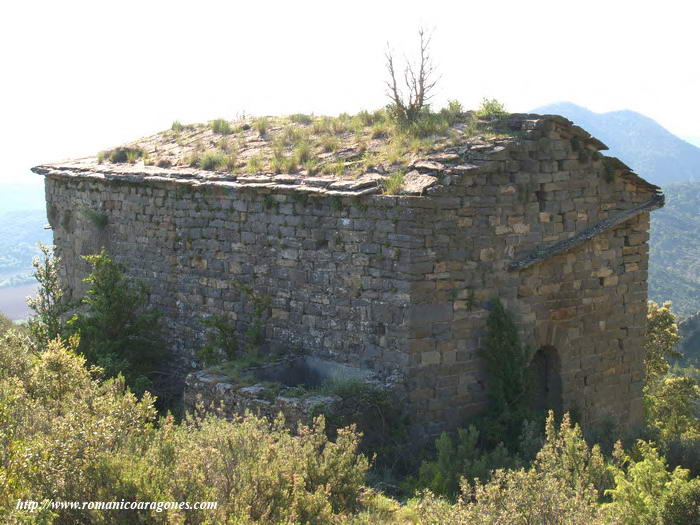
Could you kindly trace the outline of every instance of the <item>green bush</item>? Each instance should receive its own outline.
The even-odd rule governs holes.
[[[8,317],[7,318],[4,314],[0,313],[0,336],[1,336],[15,325],[14,324]]]
[[[476,111],[476,115],[481,118],[502,118],[507,115],[504,104],[495,99],[490,99],[484,98],[481,103],[480,108]]]
[[[414,466],[414,461],[406,455],[411,446],[409,433],[410,423],[409,418],[401,402],[394,393],[363,382],[350,380],[336,380],[327,382],[316,391],[321,394],[338,396],[342,399],[334,408],[333,412],[323,414],[326,420],[328,434],[332,439],[343,428],[353,425],[362,436],[359,446],[359,451],[369,457],[374,457],[374,467],[384,472],[393,473],[402,473]]]
[[[123,374],[129,387],[140,393],[152,385],[153,374],[163,366],[164,344],[158,331],[160,314],[148,308],[147,292],[143,283],[135,284],[126,276],[124,267],[112,259],[103,248],[101,253],[83,257],[92,266],[92,273],[83,281],[90,285],[82,302],[82,309],[68,321],[68,333],[80,336],[79,350],[91,364],[101,367],[109,377]]]
[[[15,510],[17,499],[41,500],[48,498],[71,500],[91,500],[99,483],[92,471],[99,459],[113,453],[125,444],[130,436],[144,432],[154,417],[153,398],[146,394],[140,401],[125,391],[123,379],[100,382],[95,380],[82,357],[76,354],[76,340],[64,344],[58,340],[52,341],[38,352],[31,348],[23,338],[16,336],[0,338],[0,515],[6,516],[5,523],[14,523],[21,513]],[[86,516],[66,511],[58,515],[57,523],[86,523]],[[42,523],[51,523],[47,515],[36,517],[47,519]]]
[[[456,100],[448,100],[448,105],[440,110],[440,115],[451,125],[452,125],[462,119],[464,115],[464,109],[460,102]]]
[[[311,148],[308,142],[304,141],[300,141],[296,146],[294,150],[294,158],[296,163],[300,165],[304,165],[310,160],[311,156]]]
[[[197,515],[190,512],[168,512],[167,523],[178,523],[185,519],[190,523],[331,523],[335,514],[354,511],[358,505],[358,497],[368,466],[367,459],[356,454],[358,436],[350,430],[341,431],[334,443],[326,440],[322,418],[311,428],[301,427],[298,435],[293,435],[278,421],[274,423],[252,416],[230,421],[211,415],[200,419],[187,418],[181,425],[169,420],[162,421],[158,430],[143,437],[137,437],[115,454],[103,458],[98,467],[97,499],[112,499],[115,495],[145,501],[160,500],[173,501],[218,501],[218,509]],[[141,518],[158,519],[153,513],[139,513]]]
[[[618,468],[615,473],[615,487],[606,492],[612,497],[611,510],[622,523],[633,525],[653,525],[659,523],[665,510],[664,505],[669,502],[669,512],[679,511],[683,504],[683,498],[672,502],[674,494],[692,492],[696,487],[688,488],[688,471],[679,467],[670,472],[667,470],[666,461],[652,444],[639,440],[636,449],[639,459],[635,459],[632,455],[618,453],[625,468]]]
[[[580,426],[572,423],[570,413],[565,413],[559,426],[555,424],[554,412],[550,411],[548,415],[545,427],[545,443],[536,455],[532,466],[542,473],[555,477],[563,481],[573,490],[580,492],[594,488],[599,499],[603,497],[606,491],[612,487],[614,470],[610,462],[606,460],[602,453],[599,445],[589,446],[583,436]]]
[[[76,353],[75,340],[66,345],[56,340],[36,354],[17,333],[9,337],[0,338],[0,512],[4,523],[93,523],[113,524],[136,523],[201,524],[224,523],[338,523],[338,516],[355,512],[361,502],[363,482],[369,461],[356,453],[359,437],[352,429],[339,430],[334,443],[326,438],[322,417],[310,428],[304,427],[294,436],[281,424],[250,416],[230,421],[213,416],[187,418],[177,424],[171,416],[156,421],[152,397],[146,394],[139,400],[127,391],[122,378],[101,382],[86,366],[86,360]],[[43,500],[47,498],[70,501],[217,501],[218,509],[205,511],[107,510],[60,510],[39,514],[16,510],[17,499]]]
[[[492,471],[498,468],[506,468],[519,466],[520,462],[518,458],[510,454],[506,448],[501,444],[490,450],[484,450],[479,447],[479,432],[475,426],[471,425],[466,429],[458,429],[456,438],[444,433],[435,441],[436,456],[434,460],[425,461],[421,464],[417,479],[409,479],[406,488],[415,490],[421,488],[428,489],[438,495],[453,499],[459,492],[461,479],[473,480],[476,478],[482,481],[488,480]]]
[[[450,126],[450,121],[448,117],[441,113],[432,113],[427,107],[412,121],[400,124],[398,127],[401,132],[411,137],[422,138],[446,135]]]
[[[500,470],[495,471],[490,481],[486,483],[477,482],[473,484],[463,483],[460,500],[453,505],[429,492],[424,492],[420,497],[409,502],[409,506],[418,517],[418,523],[439,525],[443,524],[464,525],[527,524],[557,525],[561,524],[574,525],[602,525],[609,522],[596,501],[595,490],[574,491],[562,480],[534,469]]]
[[[41,258],[35,258],[33,262],[34,270],[34,276],[38,283],[37,295],[28,299],[27,304],[34,311],[34,315],[27,321],[27,326],[36,347],[45,347],[49,341],[65,335],[65,318],[68,313],[75,305],[66,297],[59,278],[60,259],[54,256],[51,249],[40,244],[39,248],[42,254]]]
[[[482,431],[484,435],[484,441],[492,446],[503,441],[510,450],[517,450],[517,438],[525,421],[532,418],[528,405],[529,401],[529,375],[528,368],[532,352],[520,342],[516,325],[511,316],[504,308],[500,301],[496,300],[487,321],[487,332],[481,352],[488,377],[488,391],[491,405],[482,420]]]
[[[660,513],[660,522],[664,525],[700,525],[700,479],[697,478],[685,484],[676,491],[668,491],[664,496],[661,502],[662,509]]]
[[[202,324],[207,328],[207,341],[197,352],[198,359],[206,366],[216,365],[226,360],[234,360],[237,356],[237,345],[236,332],[235,328],[227,317],[222,315],[217,315],[202,320]]]
[[[673,313],[669,302],[659,305],[651,301],[648,305],[647,318],[647,329],[644,344],[646,372],[644,388],[644,397],[646,413],[646,421],[652,436],[658,441],[664,454],[672,454],[674,464],[679,455],[685,458],[696,473],[700,467],[700,454],[687,448],[687,444],[700,442],[700,386],[697,379],[697,374],[691,369],[672,369],[668,360],[683,357],[677,348],[680,339],[676,317]]]
[[[680,437],[672,439],[663,444],[663,450],[670,467],[681,466],[688,469],[692,476],[700,476],[700,436],[694,435],[684,435]]]

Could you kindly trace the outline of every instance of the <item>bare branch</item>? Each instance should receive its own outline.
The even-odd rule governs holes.
[[[403,75],[403,80],[407,90],[407,96],[404,97],[397,85],[395,68],[392,54],[388,50],[386,55],[387,63],[387,68],[390,78],[386,83],[389,90],[388,95],[392,102],[397,113],[397,117],[404,123],[414,123],[426,105],[427,101],[431,99],[433,90],[438,80],[434,78],[434,69],[429,51],[432,36],[426,34],[424,29],[420,27],[419,32],[420,47],[418,64],[415,68],[407,58]]]

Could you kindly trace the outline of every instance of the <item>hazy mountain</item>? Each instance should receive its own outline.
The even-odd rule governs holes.
[[[19,183],[2,181],[0,185],[0,311],[14,319],[26,318],[28,312],[25,299],[29,295],[33,295],[35,282],[33,275],[32,258],[40,254],[36,243],[52,244],[52,232],[43,228],[47,222],[45,210],[43,183]]]
[[[41,209],[32,209],[30,210],[0,211],[0,294],[3,287],[32,283],[34,280],[32,276],[33,271],[32,264],[33,257],[40,253],[37,247],[38,242],[50,245],[52,241],[52,230],[45,230],[44,226],[47,222],[45,211]]]
[[[651,213],[652,219],[650,251],[649,292],[650,298],[658,302],[673,300],[675,313],[688,316],[700,310],[700,182],[668,185],[663,188],[666,198],[666,206]]]
[[[687,361],[700,367],[700,312],[686,319],[679,324],[679,332],[683,339],[679,347],[685,356]]]
[[[536,108],[532,112],[546,114],[559,114],[568,118],[605,143],[611,150],[607,154],[618,157],[626,163],[637,173],[649,181],[660,186],[677,182],[700,181],[700,149],[672,134],[652,119],[633,111],[625,110],[602,113],[597,113],[569,102],[561,102]]]

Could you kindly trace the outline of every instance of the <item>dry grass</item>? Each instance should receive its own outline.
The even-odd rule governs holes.
[[[464,112],[458,103],[452,102],[438,113],[428,113],[409,129],[398,127],[384,110],[372,112],[362,111],[355,115],[342,114],[336,117],[296,114],[285,117],[271,117],[247,118],[234,122],[218,119],[202,124],[183,125],[178,121],[173,122],[171,129],[122,148],[102,152],[97,159],[101,162],[129,163],[144,159],[147,164],[170,165],[173,169],[188,167],[218,171],[230,171],[239,170],[246,173],[295,173],[302,170],[310,176],[320,172],[338,177],[356,177],[369,169],[382,167],[389,172],[404,170],[411,159],[429,152],[438,152],[449,146],[464,142],[467,137],[478,135],[490,138],[504,137],[503,130],[495,128],[502,119],[479,120],[470,112]]]

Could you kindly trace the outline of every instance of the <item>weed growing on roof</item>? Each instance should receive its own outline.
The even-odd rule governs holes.
[[[302,141],[297,144],[294,150],[294,155],[296,162],[303,165],[311,158],[311,148],[308,142]]]
[[[259,173],[263,170],[264,164],[264,159],[259,155],[249,158],[247,164],[247,173],[254,174]]]
[[[318,160],[314,158],[310,158],[302,164],[303,169],[307,171],[308,175],[313,175],[317,174],[319,169],[318,166]]]
[[[289,116],[289,120],[292,122],[299,124],[307,125],[311,124],[314,120],[312,116],[305,114],[293,114]]]
[[[339,161],[327,163],[322,166],[321,171],[324,174],[340,176],[344,174],[345,168],[346,163],[340,159]]]
[[[325,152],[334,152],[338,150],[340,146],[338,139],[332,136],[322,136],[320,142],[321,146]]]
[[[286,127],[282,132],[279,138],[285,146],[289,146],[297,144],[306,138],[307,134],[303,129],[295,126],[290,125]]]
[[[476,112],[476,116],[480,118],[501,118],[507,115],[504,104],[495,99],[490,99],[484,98],[481,103],[480,108]]]
[[[363,127],[369,127],[373,125],[382,119],[381,112],[376,112],[370,113],[366,110],[362,110],[357,114],[353,117],[353,121],[359,124]]]
[[[274,173],[295,173],[298,169],[296,159],[292,156],[287,156],[283,155],[277,156],[273,156],[271,163],[271,168]]]
[[[333,134],[339,135],[344,133],[350,130],[351,126],[351,117],[347,113],[343,113],[334,119],[331,119],[331,130]]]
[[[192,167],[196,167],[199,165],[201,154],[197,152],[193,152],[189,154],[184,158],[184,163],[189,166]]]
[[[226,135],[233,133],[233,130],[230,124],[227,120],[219,118],[209,122],[209,125],[213,132],[216,133]]]
[[[260,117],[253,122],[253,128],[258,132],[260,136],[265,136],[269,128],[269,119],[266,117]]]
[[[382,181],[383,193],[389,195],[393,195],[397,194],[400,190],[403,184],[404,180],[404,174],[401,172],[395,172],[388,177]]]
[[[147,157],[147,154],[143,148],[137,147],[119,147],[112,150],[103,151],[99,153],[97,159],[100,163],[107,159],[113,163],[135,163],[139,158],[143,158]]]
[[[448,125],[453,125],[460,120],[463,119],[465,111],[460,102],[456,100],[449,100],[448,105],[440,110],[440,115],[450,124]]]
[[[379,122],[375,122],[372,126],[370,133],[371,138],[376,139],[386,138],[390,135],[391,128],[387,121],[381,121]]]
[[[331,117],[323,116],[313,122],[312,127],[312,132],[317,135],[321,135],[328,134],[332,133],[332,128]]]

